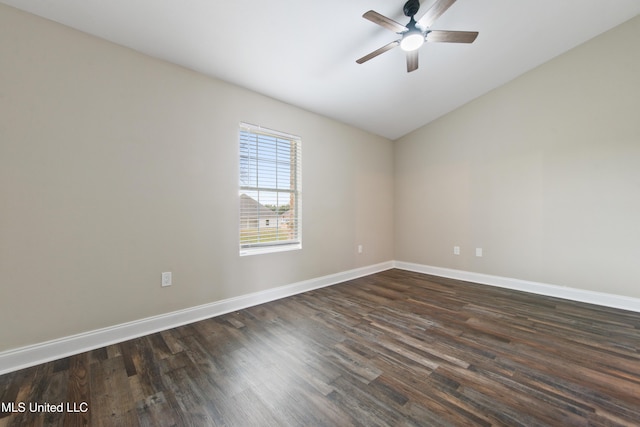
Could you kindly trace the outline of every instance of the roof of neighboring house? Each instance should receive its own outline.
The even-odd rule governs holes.
[[[272,210],[266,207],[251,197],[243,193],[240,197],[241,197],[241,201],[240,206],[242,215],[246,217],[250,216],[254,216],[256,218],[277,218],[278,214]]]

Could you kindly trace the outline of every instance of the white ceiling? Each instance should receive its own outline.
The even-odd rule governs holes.
[[[360,66],[355,60],[397,38],[395,34],[361,17],[364,12],[372,9],[403,24],[409,22],[402,12],[403,0],[125,0],[0,0],[4,3],[142,52],[221,79],[394,140],[589,39],[640,14],[640,0],[458,0],[430,29],[480,31],[474,44],[427,43],[420,49],[420,69],[407,74],[404,54],[398,47]],[[435,0],[424,0],[421,9],[423,13]]]

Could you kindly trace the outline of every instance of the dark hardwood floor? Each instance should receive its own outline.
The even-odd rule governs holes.
[[[0,376],[0,400],[6,408],[0,415],[0,426],[53,425],[131,426],[290,426],[434,426],[438,425],[577,426],[640,425],[640,314],[395,270],[385,272],[262,305]],[[30,403],[68,404],[79,412],[30,412]],[[27,405],[24,412],[6,413],[8,403]]]

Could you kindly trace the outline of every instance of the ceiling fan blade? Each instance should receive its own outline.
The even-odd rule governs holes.
[[[430,8],[427,11],[420,19],[416,19],[417,23],[423,28],[426,29],[430,27],[443,13],[447,11],[450,6],[454,4],[456,0],[437,0],[435,4]]]
[[[359,64],[361,64],[387,51],[399,45],[399,40],[396,40],[368,54],[357,60],[355,61]]]
[[[364,14],[363,13],[363,18],[370,20],[370,21],[390,30],[394,32],[399,33],[408,30],[405,26],[372,10],[370,10]]]
[[[478,35],[478,32],[460,31],[435,31],[435,30],[428,33],[426,39],[427,42],[441,42],[464,43],[473,43]]]
[[[411,72],[417,70],[418,68],[418,50],[414,50],[414,51],[407,52],[407,72]]]

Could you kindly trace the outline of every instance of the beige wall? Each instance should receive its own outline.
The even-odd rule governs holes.
[[[640,16],[551,61],[395,142],[395,256],[397,260],[542,282],[640,298],[640,52],[637,43],[640,38]],[[484,256],[476,259],[474,252],[475,247],[483,247]],[[453,245],[461,246],[461,256],[453,255]]]
[[[393,147],[390,141],[256,94],[0,5],[0,351],[262,290],[393,259]],[[241,120],[302,136],[303,146],[303,250],[242,258],[238,254],[237,134]],[[173,287],[160,288],[160,272],[173,271]],[[357,255],[356,245],[364,244],[364,254]]]

